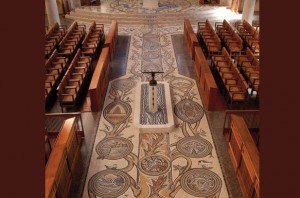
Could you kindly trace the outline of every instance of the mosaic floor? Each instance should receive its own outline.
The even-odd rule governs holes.
[[[151,23],[143,26],[120,27],[119,34],[131,35],[127,64],[126,75],[116,79],[110,82],[106,96],[103,110],[95,140],[83,194],[83,197],[100,197],[107,198],[111,197],[130,198],[136,197],[141,198],[167,198],[171,197],[182,198],[202,197],[223,198],[229,197],[208,123],[196,83],[193,79],[178,74],[177,64],[174,52],[171,36],[173,34],[184,33],[179,26],[169,27],[161,27]],[[139,129],[134,126],[133,122],[135,106],[140,102],[135,100],[137,82],[149,81],[150,75],[141,73],[145,71],[161,71],[165,73],[157,74],[156,79],[160,81],[169,82],[172,100],[167,102],[171,103],[174,111],[175,128],[167,133],[139,133]]]

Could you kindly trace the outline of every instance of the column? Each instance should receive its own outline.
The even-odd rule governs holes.
[[[254,12],[256,0],[245,0],[243,8],[242,19],[242,21],[245,20],[250,24],[252,24],[252,23]]]
[[[79,8],[77,7],[81,7],[81,0],[74,0],[73,3],[74,3],[74,7]]]
[[[45,0],[45,4],[48,20],[48,26],[50,27],[56,23],[57,21],[59,25],[60,24],[60,20],[59,16],[58,11],[56,0]]]
[[[73,0],[68,0],[70,4],[70,10],[74,10],[75,8],[75,6]]]

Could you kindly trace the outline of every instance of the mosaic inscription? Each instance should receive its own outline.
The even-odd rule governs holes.
[[[158,107],[158,111],[153,113],[149,111],[149,93],[148,88],[149,90],[149,85],[147,84],[142,84],[141,89],[141,101],[140,120],[140,124],[144,125],[153,124],[165,124],[168,122],[167,117],[167,113],[165,95],[165,89],[163,84],[159,84],[157,85]]]
[[[185,122],[192,124],[197,122],[200,121],[204,114],[204,112],[203,107],[199,104],[189,99],[184,99],[175,105],[175,112],[176,116]]]
[[[220,177],[215,173],[207,169],[199,168],[195,168],[190,170],[185,173],[184,174],[181,179],[181,185],[183,190],[192,195],[198,197],[219,197],[219,194],[222,186],[222,182]]]
[[[89,194],[93,194],[100,197],[110,198],[114,198],[119,196],[126,192],[130,185],[130,176],[126,173],[122,171],[118,170],[104,170],[97,173],[91,177],[88,184]]]
[[[154,176],[158,176],[163,174],[167,172],[170,168],[170,161],[166,157],[158,155],[153,155],[149,156],[146,156],[139,160],[139,170],[145,174],[147,175]]]
[[[188,137],[185,137],[180,140],[177,144],[177,150],[184,155],[193,158],[200,158],[205,157],[210,154],[211,154],[212,148],[212,147],[211,143],[203,138],[199,137],[192,136]]]
[[[108,159],[111,160],[115,160],[120,159],[130,154],[133,148],[133,144],[128,139],[120,137],[114,137],[110,138],[106,138],[98,143],[96,147],[96,151],[98,155],[102,158]]]

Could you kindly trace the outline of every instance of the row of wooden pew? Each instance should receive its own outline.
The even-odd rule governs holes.
[[[86,32],[86,26],[84,25],[79,25],[75,20],[69,28],[66,34],[59,44],[59,47],[58,52],[69,58],[72,58],[76,52],[76,51],[80,46],[81,43],[85,36]]]
[[[260,49],[259,45],[260,41],[259,36],[259,28],[251,25],[245,20],[241,22],[235,24],[235,26],[240,36],[244,41],[245,45],[250,48],[253,53],[254,53],[256,57],[259,57]]]
[[[209,59],[213,54],[217,54],[221,51],[221,47],[222,47],[221,41],[217,34],[215,32],[212,26],[208,20],[204,21],[206,22],[198,22],[198,31],[197,33],[198,39],[200,43],[204,50],[204,52]]]
[[[213,55],[212,58],[211,65],[213,72],[218,80],[217,81],[221,90],[220,90],[224,95],[231,107],[235,105],[240,105],[246,102],[248,94],[248,85],[235,64],[232,60],[231,57],[227,51],[223,46],[222,50],[222,54],[218,55]]]
[[[51,56],[46,60],[45,67],[46,72],[45,73],[45,97],[46,103],[48,103],[56,92],[56,89],[66,70],[68,66],[68,58],[65,57],[59,54],[56,49],[55,49]]]
[[[77,96],[77,91],[81,90],[80,86],[72,90],[76,91],[76,95],[64,96],[64,98],[62,94],[69,94],[70,90],[68,91],[57,88],[65,74],[70,75],[70,73],[66,73],[70,66],[76,64],[73,62],[78,62],[76,67],[77,71],[81,67],[92,67],[92,68],[87,70],[83,72],[83,75],[92,73],[94,68],[93,68],[92,61],[98,58],[102,47],[104,43],[105,36],[104,31],[104,26],[105,25],[93,22],[90,27],[88,32],[86,35],[86,30],[84,25],[80,25],[75,21],[67,30],[65,35],[62,39],[57,48],[53,51],[51,55],[46,61],[46,70],[45,91],[45,95],[46,107],[51,105],[55,99],[57,92],[60,100],[61,108],[75,106],[80,96],[81,96],[79,91]],[[80,63],[84,60],[88,60],[90,66],[83,65]],[[70,77],[65,77],[61,87],[64,87],[66,78],[67,80]],[[81,57],[79,63],[77,59],[80,55]],[[84,77],[83,82],[87,81]],[[75,57],[76,61],[73,61]]]
[[[215,30],[207,19],[205,22],[204,22],[198,22],[198,28],[197,33],[198,39],[205,53],[207,58],[211,58],[211,54],[216,54],[220,51],[222,46],[226,47],[227,50],[232,57],[244,53],[247,47],[251,50],[256,57],[259,58],[259,28],[255,26],[251,26],[247,21],[237,22],[232,26],[225,20],[222,22],[215,22]],[[220,37],[222,41],[220,46]],[[214,35],[217,34],[218,36]]]
[[[84,89],[84,84],[85,86],[88,80],[88,77],[91,73],[91,58],[82,54],[80,49],[78,49],[77,52],[70,65],[59,85],[57,89],[58,91],[58,99],[63,113],[63,107],[74,107],[80,98]]]
[[[220,105],[218,104],[222,104],[222,99],[218,89],[217,85],[213,76],[211,72],[208,64],[199,44],[195,33],[194,32],[190,22],[187,18],[184,21],[184,36],[187,43],[188,50],[190,55],[194,61],[194,67],[199,81],[201,93],[203,93],[203,102],[207,110],[210,111],[218,110],[218,109]]]
[[[216,22],[215,25],[215,29],[217,34],[218,34],[227,50],[232,57],[237,56],[235,55],[240,55],[243,49],[243,43],[242,39],[239,36],[234,30],[229,23],[225,20],[222,21],[224,22]]]
[[[57,24],[56,22],[50,29],[46,31],[45,38],[45,56],[46,58],[50,57],[51,53],[57,48],[60,42],[65,35],[66,33],[66,26],[59,26],[58,22]]]
[[[251,136],[247,123],[244,117],[249,117],[246,115],[254,114],[258,113],[245,112],[241,113],[245,116],[233,113],[228,114],[229,120],[228,127],[224,128],[225,136],[228,143],[228,149],[229,155],[233,164],[244,198],[259,198],[260,184],[259,159],[259,153],[258,149],[254,140]],[[227,118],[227,112],[226,115]]]
[[[111,24],[110,28],[105,40],[104,46],[102,50],[101,54],[97,62],[91,81],[89,88],[89,93],[91,106],[91,110],[94,111],[100,111],[103,106],[105,95],[109,81],[109,77],[111,69],[110,64],[113,58],[115,51],[117,41],[118,31],[118,26],[117,21],[113,20]]]
[[[77,132],[78,128],[76,117],[65,120],[53,145],[53,146],[49,143],[49,138],[45,136],[45,152],[47,160],[45,170],[45,198],[64,197],[68,197],[68,194],[74,173],[77,159],[79,155],[81,138]]]
[[[258,95],[259,90],[260,74],[260,65],[259,61],[249,48],[247,47],[244,55],[237,56],[236,59],[237,65],[240,69],[241,72],[245,78],[251,89],[251,96],[255,90],[256,91]]]

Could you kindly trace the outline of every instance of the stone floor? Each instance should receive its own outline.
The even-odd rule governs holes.
[[[76,169],[76,173],[74,176],[69,197],[86,197],[83,193],[89,166],[93,148],[98,128],[101,112],[82,112],[83,123],[86,136],[82,144],[81,153]],[[229,197],[242,197],[238,182],[227,151],[227,144],[222,131],[224,116],[225,116],[223,112],[205,112],[210,130],[219,160],[228,192]],[[145,25],[139,25],[130,27],[129,25],[122,25],[120,29],[115,56],[112,62],[112,73],[110,78],[111,80],[119,78],[126,73],[127,67],[128,51],[132,36],[129,34],[136,29],[142,29],[146,27]],[[178,28],[177,33],[171,36],[179,74],[190,78],[195,79],[195,72],[193,68],[193,61],[188,57],[186,44],[183,38],[182,28]],[[69,26],[73,21],[73,19],[61,17],[61,24]],[[60,108],[57,102],[49,112],[60,112]],[[160,32],[168,32],[168,27],[159,26],[161,27]],[[47,25],[47,18],[44,23]],[[170,29],[174,29],[174,27],[170,27]],[[126,176],[124,176],[125,180]]]

